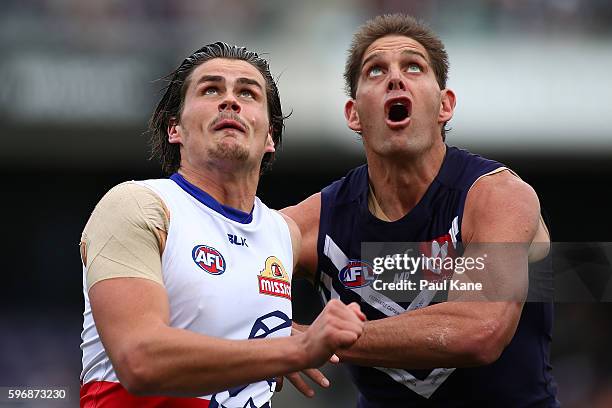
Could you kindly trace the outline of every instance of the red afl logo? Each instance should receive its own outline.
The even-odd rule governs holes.
[[[374,277],[371,267],[365,262],[358,260],[350,260],[348,264],[339,272],[339,281],[347,288],[357,288],[367,286],[373,281]]]
[[[220,252],[213,248],[205,245],[196,245],[192,251],[192,257],[195,263],[202,269],[208,273],[214,275],[219,275],[225,272],[226,266],[224,258]]]

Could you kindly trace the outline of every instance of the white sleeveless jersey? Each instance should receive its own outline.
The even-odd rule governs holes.
[[[170,213],[168,236],[162,258],[163,282],[168,295],[170,310],[170,326],[224,339],[246,339],[289,336],[291,329],[291,278],[293,263],[291,239],[288,226],[281,215],[271,210],[256,197],[251,221],[245,224],[227,217],[204,204],[211,197],[187,192],[170,178],[135,182],[151,189],[160,196]],[[83,370],[80,381],[84,384],[94,381],[118,382],[118,378],[100,341],[91,312],[87,291],[84,289],[85,305],[83,338]],[[211,401],[209,407],[267,407],[275,386],[274,378],[200,398]]]

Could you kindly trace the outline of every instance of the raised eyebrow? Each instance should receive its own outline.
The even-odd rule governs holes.
[[[401,55],[410,56],[418,56],[428,63],[430,63],[429,62],[426,56],[422,53],[418,51],[410,50],[403,50]],[[378,52],[370,54],[362,63],[362,68],[367,65],[370,61],[377,59],[381,54]]]
[[[221,76],[215,75],[203,75],[198,81],[196,85],[197,86],[198,86],[203,83],[208,82],[223,82],[224,80],[225,79]]]
[[[376,58],[380,57],[380,53],[376,52],[371,54],[363,61],[363,62],[361,66],[362,70],[371,60],[378,59]]]
[[[261,91],[263,91],[263,88],[261,84],[257,81],[253,79],[244,77],[240,77],[235,81],[239,84],[246,85],[251,85],[256,87]]]
[[[418,56],[428,63],[430,63],[429,62],[426,56],[422,53],[418,51],[410,50],[404,50],[403,52],[402,50],[402,55],[411,56]]]

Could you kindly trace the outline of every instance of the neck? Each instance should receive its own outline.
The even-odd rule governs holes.
[[[426,151],[410,157],[389,158],[378,155],[372,152],[367,153],[369,181],[375,200],[383,213],[379,218],[395,221],[403,217],[417,205],[438,173],[440,169],[446,153],[446,145],[441,141],[432,146]]]
[[[209,167],[204,170],[196,169],[191,166],[187,163],[182,163],[178,172],[190,183],[204,191],[221,204],[227,206],[249,213],[253,209],[254,201],[259,179],[259,169],[254,169],[246,174],[240,171],[234,172],[230,169],[215,167]]]

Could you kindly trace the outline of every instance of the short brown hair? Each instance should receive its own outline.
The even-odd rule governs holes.
[[[388,14],[375,17],[366,22],[353,36],[352,42],[349,50],[344,72],[345,88],[348,95],[354,99],[356,95],[363,57],[366,50],[372,43],[383,37],[391,35],[399,35],[409,37],[420,43],[427,51],[433,71],[440,89],[445,89],[448,75],[449,64],[448,55],[441,40],[428,26],[411,16],[403,14]],[[443,125],[442,130],[443,139],[445,136],[445,129]]]
[[[270,72],[268,62],[256,53],[245,48],[220,42],[216,42],[205,46],[197,50],[188,57],[167,77],[169,81],[164,93],[149,121],[149,128],[152,157],[156,157],[160,160],[163,172],[168,175],[178,171],[180,164],[180,145],[169,143],[167,131],[171,118],[180,118],[183,107],[185,95],[189,82],[189,77],[196,67],[209,60],[217,58],[235,59],[245,61],[257,68],[264,78],[266,82],[267,107],[273,142],[276,149],[280,148],[284,126],[284,119],[286,119],[282,112],[280,97],[276,83]],[[266,153],[262,159],[261,168],[261,173],[269,169],[274,159],[275,153]]]

